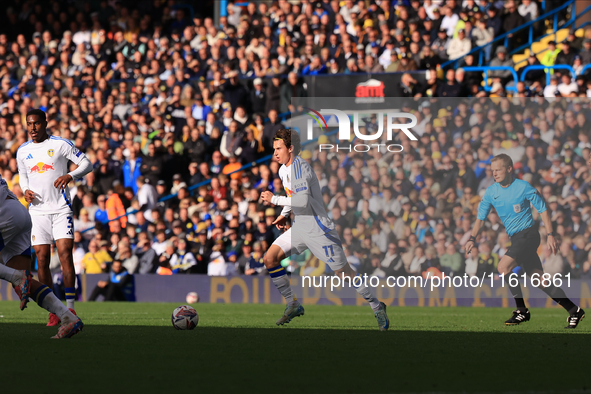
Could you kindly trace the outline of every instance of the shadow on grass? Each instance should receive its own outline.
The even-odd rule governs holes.
[[[577,378],[587,376],[591,343],[587,335],[563,335],[559,334],[398,331],[387,332],[356,330],[277,328],[227,328],[199,327],[193,331],[175,331],[172,327],[118,326],[89,325],[71,340],[48,340],[57,330],[39,325],[2,323],[0,327],[3,357],[0,362],[0,376],[22,376],[23,364],[14,360],[31,360],[25,366],[37,376],[28,387],[43,393],[63,392],[65,381],[69,387],[77,387],[84,393],[106,392],[163,393],[178,389],[210,393],[234,392],[249,393],[302,393],[501,392],[564,392],[587,389],[584,379]],[[2,379],[3,392],[12,386],[24,387],[21,379]]]

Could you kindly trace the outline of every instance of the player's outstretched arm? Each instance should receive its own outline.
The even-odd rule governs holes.
[[[82,177],[91,172],[93,168],[92,164],[87,157],[84,156],[80,161],[77,168],[69,173],[65,175],[60,177],[54,182],[54,186],[60,190],[66,187],[71,181]]]
[[[466,254],[467,258],[475,245],[475,241],[477,236],[482,228],[483,221],[479,219],[476,219],[476,221],[472,230],[470,239],[468,241],[465,246]]]
[[[298,193],[290,197],[280,196],[273,196],[271,199],[271,203],[276,205],[283,206],[298,207],[300,208],[308,206],[309,194],[307,193]]]

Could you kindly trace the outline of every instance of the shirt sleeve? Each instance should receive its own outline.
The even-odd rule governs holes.
[[[72,177],[74,179],[78,179],[84,176],[92,171],[93,169],[92,163],[90,161],[85,155],[78,165],[78,168],[77,168],[69,173]]]
[[[17,151],[17,164],[19,175],[19,184],[21,188],[23,193],[29,189],[29,182],[28,178],[27,169],[22,158],[20,151]]]
[[[546,212],[547,208],[545,201],[537,189],[536,189],[528,183],[525,190],[526,199],[529,200],[539,213]]]
[[[484,195],[484,196],[479,205],[477,218],[482,221],[485,221],[492,208],[492,202],[491,204],[490,194],[487,188],[487,190]]]
[[[87,159],[84,153],[79,150],[72,144],[68,142],[64,142],[62,145],[62,152],[65,157],[77,165],[81,165],[79,164],[85,159]]]
[[[281,216],[288,217],[290,216],[292,208],[288,206],[284,206],[281,213]]]

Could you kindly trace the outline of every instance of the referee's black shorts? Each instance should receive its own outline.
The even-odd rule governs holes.
[[[538,228],[536,225],[516,233],[510,237],[511,241],[511,245],[505,254],[507,255],[515,260],[517,264],[523,268],[526,272],[532,272],[536,270],[543,271],[542,264],[537,253],[541,240]]]

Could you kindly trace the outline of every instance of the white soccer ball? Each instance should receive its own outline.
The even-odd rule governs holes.
[[[198,324],[199,318],[197,311],[192,307],[188,305],[182,305],[177,308],[173,311],[171,320],[174,327],[178,330],[191,330],[195,328]]]
[[[186,302],[189,304],[193,304],[199,302],[199,297],[198,293],[194,292],[189,292],[186,297]]]

